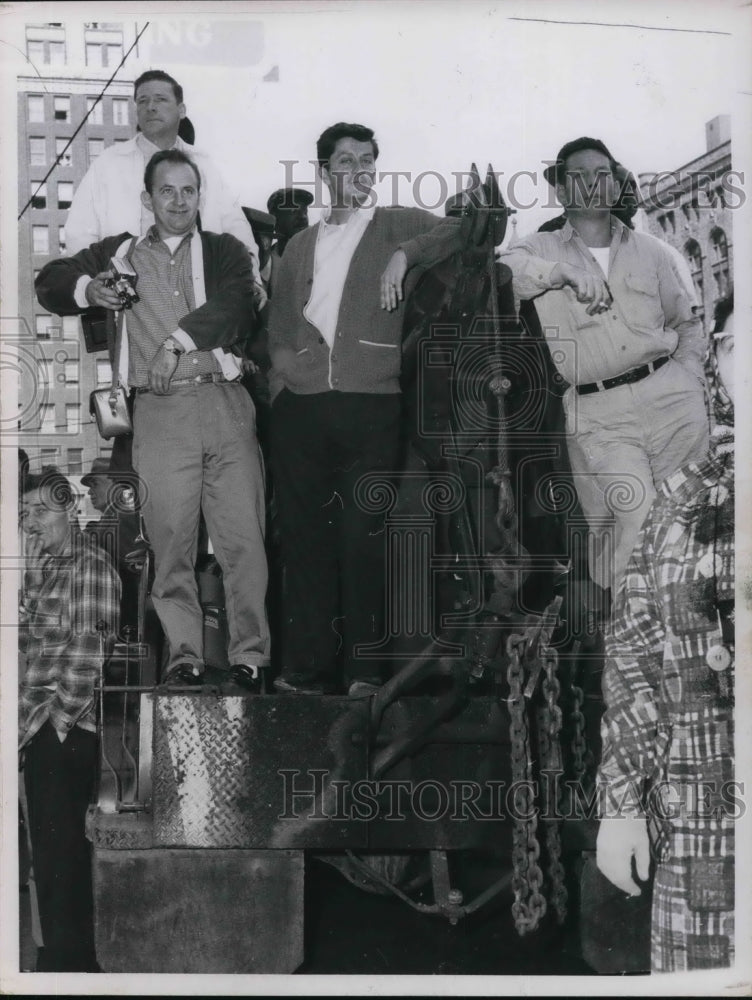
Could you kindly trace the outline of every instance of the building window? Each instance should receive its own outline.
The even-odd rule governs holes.
[[[110,362],[108,360],[98,359],[96,361],[96,377],[98,385],[102,385],[111,384],[112,378],[112,370]]]
[[[64,362],[64,381],[67,386],[78,385],[79,381],[79,364],[78,360],[69,360]]]
[[[45,209],[47,206],[47,191],[46,184],[33,181],[31,183],[31,207],[35,209]]]
[[[70,97],[66,96],[54,96],[54,119],[59,122],[70,122],[71,118],[71,104]]]
[[[55,433],[55,404],[42,404],[40,408],[40,433]]]
[[[31,40],[27,39],[26,45],[27,57],[32,64],[41,64],[49,61],[46,57],[45,43],[41,40]]]
[[[44,447],[40,449],[40,461],[42,469],[52,466],[56,466],[57,462],[58,450],[56,447]],[[53,426],[47,433],[55,433],[54,420],[53,418]]]
[[[73,182],[58,182],[58,209],[66,209],[70,208],[73,196]]]
[[[55,325],[54,321],[55,317],[45,314],[39,314],[35,316],[35,330],[36,334],[39,339],[50,339]]]
[[[45,121],[44,102],[44,97],[40,96],[35,96],[29,95],[27,99],[27,118],[30,123],[41,123]]]
[[[85,47],[86,61],[86,66],[94,68],[103,68],[103,59],[102,46],[95,43],[86,43]]]
[[[52,359],[40,359],[39,364],[40,368],[42,385],[45,387],[52,387],[54,379],[54,363]]]
[[[85,45],[86,65],[95,68],[116,68],[119,64],[123,57],[122,33],[110,33],[107,41],[96,40],[98,32],[87,32]],[[115,34],[120,35],[120,40],[115,40]]]
[[[113,124],[117,126],[125,126],[129,125],[129,101],[126,99],[113,99],[112,103],[113,117]]]
[[[80,430],[80,405],[76,403],[77,404],[66,404],[65,408],[66,420],[66,432],[72,434],[77,434]]]
[[[55,141],[56,145],[56,157],[60,166],[65,167],[72,167],[72,147],[69,143],[68,139],[58,137]]]
[[[90,139],[88,141],[88,150],[89,162],[92,163],[104,150],[104,139]]]
[[[67,337],[71,336],[77,339],[79,334],[79,321],[77,316],[67,316],[62,318],[62,329],[63,335]]]
[[[97,98],[87,98],[87,119],[89,124],[103,124],[103,103],[101,99],[97,101]]]
[[[83,473],[83,449],[79,448],[67,448],[67,466],[69,475],[75,475]]]
[[[31,137],[29,140],[29,160],[30,166],[42,166],[46,165],[46,148],[45,139],[41,137]]]
[[[64,42],[57,42],[51,41],[48,46],[49,56],[49,60],[48,61],[51,66],[64,66],[66,61],[65,56],[65,46]]]
[[[105,45],[106,52],[107,66],[110,68],[114,68],[118,66],[123,57],[123,47],[122,42],[118,43]]]
[[[36,225],[32,225],[32,249],[34,254],[49,254],[49,230],[48,226]]]
[[[66,243],[65,226],[58,226],[58,239],[59,251],[62,255],[65,253],[67,244]]]
[[[688,261],[699,304],[700,308],[700,312],[704,315],[704,297],[703,264],[702,251],[699,243],[693,239],[689,239],[684,246],[684,256]]]
[[[712,271],[716,287],[715,296],[716,300],[724,297],[728,294],[730,286],[730,274],[728,241],[725,232],[719,227],[710,232],[711,258]]]

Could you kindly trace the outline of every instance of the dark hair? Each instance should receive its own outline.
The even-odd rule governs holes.
[[[186,143],[190,145],[195,145],[195,128],[189,118],[186,116],[180,120],[178,128],[178,137]]]
[[[612,171],[616,170],[617,162],[603,142],[598,139],[584,136],[567,143],[562,147],[557,155],[555,163],[544,170],[545,178],[551,183],[553,174],[553,182],[560,185],[565,183],[567,158],[580,151],[593,150],[602,154],[609,159]]]
[[[159,81],[169,83],[172,87],[175,98],[178,104],[183,103],[183,90],[181,86],[175,79],[165,72],[161,70],[148,70],[139,76],[135,82],[134,87],[134,99],[136,98],[139,87],[144,84],[151,81]]]
[[[51,510],[68,511],[75,503],[75,496],[73,488],[68,479],[55,467],[50,466],[42,469],[41,473],[27,473],[20,485],[22,496],[34,490],[39,490],[43,501]]]
[[[188,164],[193,170],[197,180],[197,187],[200,191],[201,181],[199,169],[192,159],[182,151],[175,149],[161,150],[154,154],[147,164],[144,175],[144,187],[147,192],[151,194],[155,170],[160,163],[165,162],[176,164]]]
[[[317,142],[317,157],[320,166],[324,166],[328,163],[338,141],[344,138],[351,138],[360,142],[371,142],[373,150],[374,160],[379,156],[379,147],[374,135],[374,131],[366,126],[354,123],[339,122],[329,127],[322,133]]]
[[[729,316],[734,312],[734,294],[733,289],[715,304],[713,317],[714,323],[712,333],[715,334],[723,331]]]

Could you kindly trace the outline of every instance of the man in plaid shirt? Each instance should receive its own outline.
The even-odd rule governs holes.
[[[597,845],[597,865],[612,882],[631,896],[641,891],[630,875],[633,857],[640,880],[648,877],[651,848],[657,862],[652,903],[652,969],[661,972],[728,967],[734,963],[734,817],[739,814],[739,786],[734,780],[734,481],[732,413],[733,383],[733,298],[718,303],[712,361],[719,378],[717,412],[721,418],[713,433],[711,459],[683,467],[663,484],[644,526],[615,606],[611,631],[607,638],[603,689],[606,710],[602,722],[603,751],[598,775],[602,816]]]
[[[22,523],[29,540],[19,619],[19,643],[22,677],[19,699],[19,742],[28,807],[33,861],[44,945],[36,971],[96,971],[90,858],[84,823],[96,776],[97,758],[95,685],[102,669],[106,644],[117,632],[121,584],[108,555],[81,532],[72,515],[76,503],[68,479],[52,468],[39,475],[27,475],[23,483]]]

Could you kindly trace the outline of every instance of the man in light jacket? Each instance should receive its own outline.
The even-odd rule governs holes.
[[[199,207],[201,228],[216,233],[230,233],[246,246],[252,258],[254,280],[259,283],[258,249],[250,226],[237,199],[227,188],[218,169],[206,152],[185,143],[178,135],[180,124],[186,113],[182,87],[163,70],[148,70],[137,79],[134,86],[134,95],[139,132],[129,141],[114,144],[103,151],[92,164],[76,190],[65,225],[68,251],[72,254],[112,234],[123,232],[144,235],[154,221],[153,213],[141,201],[145,166],[152,155],[161,149],[177,149],[190,155],[201,176],[201,197]]]

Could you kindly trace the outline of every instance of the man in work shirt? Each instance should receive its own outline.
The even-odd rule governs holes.
[[[20,502],[22,524],[29,541],[19,617],[19,646],[23,676],[19,698],[19,738],[27,803],[32,857],[44,947],[38,956],[37,972],[98,972],[95,958],[90,849],[85,833],[85,818],[97,775],[96,703],[95,688],[103,665],[106,645],[117,633],[121,585],[108,554],[83,534],[75,521],[76,499],[69,481],[55,469],[24,477]]]
[[[253,288],[250,259],[244,247],[232,235],[196,231],[200,191],[200,172],[185,154],[175,149],[157,152],[147,164],[142,198],[157,220],[142,239],[123,232],[73,256],[50,262],[37,277],[37,295],[44,307],[60,315],[79,313],[89,306],[119,309],[119,296],[107,284],[110,257],[127,255],[138,276],[139,301],[128,311],[126,351],[117,360],[122,380],[135,388],[133,459],[142,485],[141,508],[156,559],[152,598],[169,644],[169,659],[163,680],[195,683],[203,673],[203,622],[195,576],[199,514],[203,513],[214,550],[223,571],[230,633],[229,657],[235,679],[255,691],[261,687],[260,669],[268,665],[269,637],[265,606],[267,574],[264,544],[265,511],[263,478],[255,432],[254,406],[240,383],[241,359],[233,351],[244,339],[253,314]]]
[[[688,461],[704,459],[708,448],[708,423],[704,402],[703,360],[706,345],[700,320],[692,315],[691,305],[665,247],[654,238],[632,231],[610,214],[617,197],[614,179],[615,161],[601,140],[583,137],[565,145],[545,174],[565,209],[567,222],[561,230],[527,236],[500,254],[499,260],[512,268],[516,295],[523,300],[533,299],[557,370],[569,385],[564,397],[569,457],[578,496],[590,528],[590,575],[603,588],[617,588],[646,514],[660,482]]]

